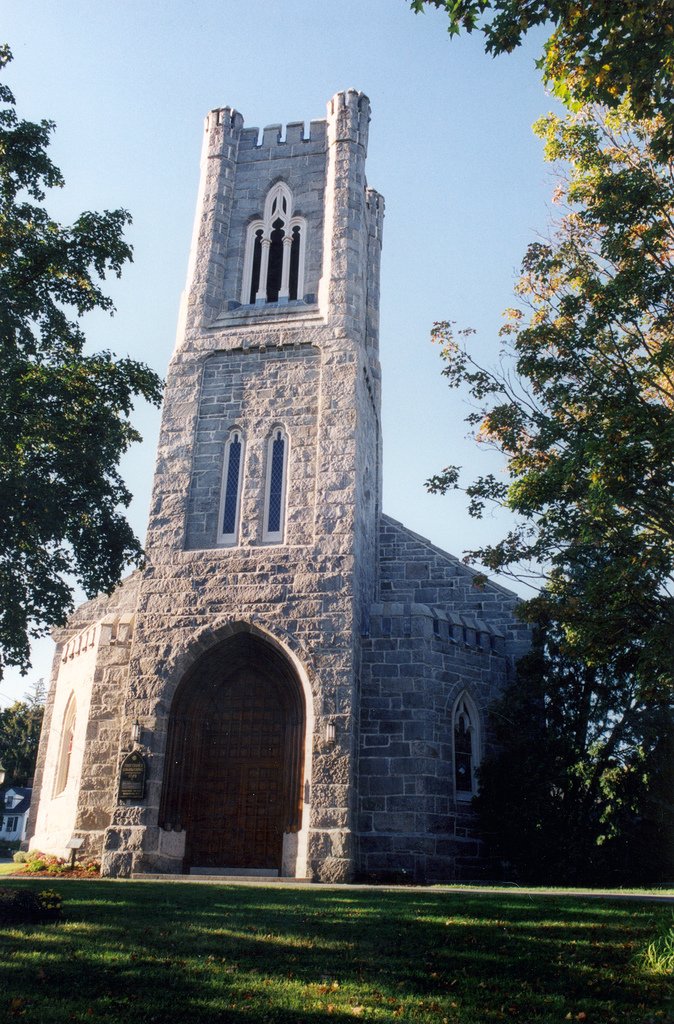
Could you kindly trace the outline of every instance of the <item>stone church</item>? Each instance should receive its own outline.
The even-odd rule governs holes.
[[[329,881],[405,877],[425,881],[479,876],[482,854],[470,811],[477,765],[489,743],[484,713],[526,643],[526,630],[514,617],[517,596],[494,583],[477,588],[470,568],[381,512],[380,368],[378,358],[379,271],[384,203],[364,178],[371,105],[365,95],[351,89],[330,99],[325,120],[247,129],[240,113],[229,107],[213,110],[206,119],[199,195],[187,283],[167,383],[146,546],[147,563],[110,594],[88,601],[56,635],[57,648],[40,749],[30,830],[30,847],[61,854],[73,838],[102,861],[102,874],[121,877],[149,873],[252,874]]]

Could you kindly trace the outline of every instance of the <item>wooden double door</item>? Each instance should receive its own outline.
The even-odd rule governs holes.
[[[257,657],[242,666],[237,659],[222,659],[221,664],[205,664],[176,696],[169,729],[168,767],[162,804],[161,825],[186,831],[185,867],[232,868],[257,868],[281,872],[284,833],[298,830],[301,817],[303,730],[302,697],[296,682],[287,668]]]

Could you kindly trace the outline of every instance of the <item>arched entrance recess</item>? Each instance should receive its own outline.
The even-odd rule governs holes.
[[[180,683],[172,703],[167,742],[167,755],[159,823],[163,829],[186,831],[184,868],[261,868],[281,872],[284,834],[296,832],[301,828],[305,722],[305,708],[301,684],[292,666],[278,650],[258,636],[243,632],[232,636],[201,657]]]

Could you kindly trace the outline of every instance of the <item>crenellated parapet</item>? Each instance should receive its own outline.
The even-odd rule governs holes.
[[[305,122],[301,121],[288,123],[285,127],[281,124],[274,124],[264,127],[261,132],[257,127],[245,128],[241,133],[240,146],[247,150],[265,151],[278,149],[281,156],[294,146],[299,146],[307,150],[313,151],[324,147],[326,134],[326,122],[322,120],[312,120],[307,128]]]

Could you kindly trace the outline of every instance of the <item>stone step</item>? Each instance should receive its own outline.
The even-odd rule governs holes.
[[[245,884],[252,885],[273,883],[278,884],[312,884],[312,879],[281,876],[270,874],[249,874],[222,872],[208,874],[204,872],[185,874],[136,872],[131,875],[132,880],[154,880],[172,882],[219,882],[223,884]]]
[[[189,875],[220,875],[235,876],[258,877],[278,877],[278,870],[265,868],[246,868],[226,867],[192,866],[189,871]]]

